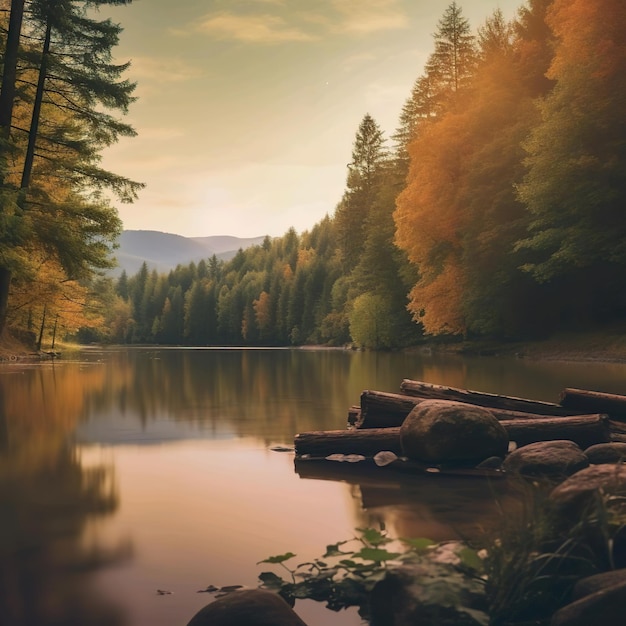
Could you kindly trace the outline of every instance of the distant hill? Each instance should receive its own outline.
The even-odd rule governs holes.
[[[149,230],[124,230],[119,239],[119,247],[114,253],[119,265],[109,273],[118,277],[124,269],[129,276],[136,274],[145,261],[150,270],[155,269],[160,273],[168,272],[180,264],[184,265],[206,259],[214,255],[223,260],[230,260],[238,250],[261,244],[266,236],[247,238],[240,238],[232,236],[184,237],[179,235]]]

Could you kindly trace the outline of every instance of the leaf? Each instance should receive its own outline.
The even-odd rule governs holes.
[[[425,538],[399,538],[402,542],[409,546],[418,553],[422,553],[426,551],[426,549],[435,544],[432,540]]]
[[[349,552],[344,552],[339,549],[339,546],[344,545],[348,541],[340,541],[339,543],[327,545],[325,555],[324,553],[323,558],[348,554],[352,554]]]
[[[393,541],[387,537],[378,530],[373,528],[356,528],[357,531],[361,532],[361,537],[364,541],[373,546],[383,545],[384,544]]]
[[[281,555],[271,556],[261,561],[257,562],[257,565],[261,563],[279,564],[292,558],[297,555],[291,552],[286,553]]]
[[[484,572],[484,564],[482,559],[478,555],[477,551],[470,548],[465,547],[460,551],[458,555],[461,561],[462,565],[471,570],[478,572]]]
[[[273,572],[263,572],[258,575],[258,578],[262,581],[263,585],[272,588],[280,588],[285,582],[282,578]]]
[[[401,555],[401,553],[395,552],[390,552],[384,549],[367,547],[365,547],[358,552],[354,553],[354,558],[359,558],[376,562],[381,562],[396,559]]]

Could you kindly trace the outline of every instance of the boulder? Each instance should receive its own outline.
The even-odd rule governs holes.
[[[519,474],[524,476],[567,477],[588,466],[589,461],[578,445],[568,440],[556,440],[532,443],[519,448],[510,453],[504,460],[503,469],[508,472]]]
[[[604,464],[621,462],[626,459],[626,443],[620,442],[614,442],[610,443],[602,443],[593,445],[585,449],[584,451],[589,460],[590,464]]]
[[[556,508],[569,513],[577,512],[591,503],[601,490],[604,494],[613,495],[626,495],[626,466],[619,464],[604,464],[590,466],[572,475],[552,490],[550,498]]]
[[[619,528],[607,527],[603,520],[611,517],[613,511],[621,506],[620,500],[616,500],[611,496],[626,496],[626,466],[619,464],[606,464],[591,466],[576,473],[554,488],[549,495],[554,519],[555,527],[569,533],[576,524],[576,536],[579,544],[585,546],[590,553],[584,558],[588,558],[591,554],[600,571],[614,567],[626,567],[626,533],[623,527]]]
[[[217,599],[200,610],[191,620],[187,626],[307,626],[281,596],[269,591],[258,589],[248,589],[232,592]]]
[[[429,463],[473,466],[490,457],[503,457],[507,452],[509,440],[507,432],[489,410],[464,403],[441,400],[425,400],[412,409],[400,428],[400,441],[404,455],[413,460]]]
[[[573,600],[578,600],[592,594],[617,585],[626,585],[626,569],[621,569],[617,570],[612,570],[584,578],[578,581],[573,589],[572,596]]]
[[[622,582],[592,593],[562,608],[552,616],[551,626],[589,626],[594,623],[603,626],[623,626],[625,619],[624,607],[626,607],[626,582]]]

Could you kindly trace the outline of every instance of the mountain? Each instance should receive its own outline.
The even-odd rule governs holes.
[[[234,256],[238,250],[261,244],[266,236],[247,238],[240,238],[232,236],[184,237],[179,235],[149,230],[124,230],[118,240],[119,248],[114,252],[119,265],[111,271],[112,275],[119,276],[124,269],[129,276],[136,274],[145,261],[148,266],[149,270],[155,269],[160,273],[166,273],[180,264],[184,265],[206,259],[214,255],[223,260],[228,260]]]

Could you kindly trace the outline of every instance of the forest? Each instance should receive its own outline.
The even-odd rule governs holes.
[[[309,230],[298,234],[293,228],[224,262],[214,257],[160,275],[144,265],[136,275],[111,279],[97,272],[107,266],[120,225],[99,192],[106,185],[130,201],[140,185],[96,168],[97,149],[133,129],[100,112],[97,102],[123,111],[130,101],[133,85],[118,78],[125,68],[106,64],[116,32],[78,32],[64,39],[61,29],[50,62],[60,69],[46,82],[32,183],[23,183],[29,133],[20,132],[36,107],[37,63],[46,39],[45,0],[31,0],[30,29],[43,35],[21,52],[11,133],[6,132],[0,240],[0,287],[11,279],[5,303],[7,325],[41,335],[52,328],[83,341],[136,344],[280,346],[318,344],[383,349],[400,348],[424,341],[491,338],[507,341],[542,338],[559,329],[581,330],[624,321],[626,314],[626,129],[623,112],[626,108],[626,7],[621,0],[528,0],[509,23],[498,9],[474,31],[457,3],[452,1],[435,26],[431,54],[402,107],[394,134],[388,139],[368,112],[356,129],[345,189],[334,210]],[[102,50],[85,72],[94,70],[82,93],[74,80],[61,80],[77,70],[70,60],[88,37],[102,36]],[[7,32],[3,85],[9,56]],[[69,175],[57,176],[60,163]]]

